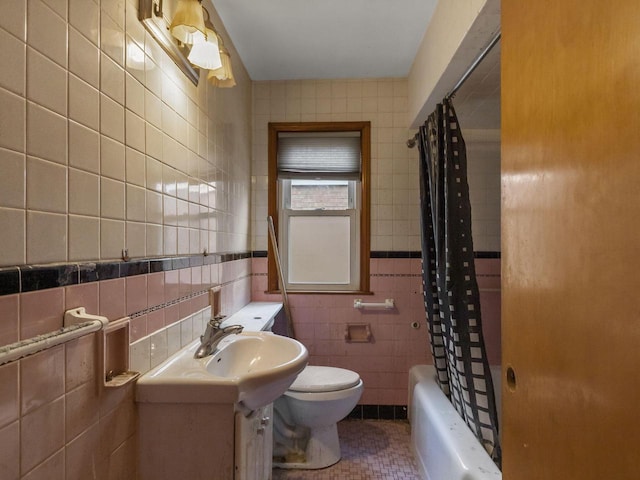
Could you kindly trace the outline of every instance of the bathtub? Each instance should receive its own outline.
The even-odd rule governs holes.
[[[429,365],[418,365],[411,368],[409,374],[409,386],[408,413],[411,426],[411,441],[412,449],[423,478],[427,480],[498,480],[502,478],[501,472],[456,411],[437,384],[435,367]],[[492,367],[492,377],[496,386],[496,403],[500,413],[500,367]]]

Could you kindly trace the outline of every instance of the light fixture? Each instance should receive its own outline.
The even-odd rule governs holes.
[[[172,35],[177,39],[183,43],[190,45],[206,41],[207,35],[202,6],[198,0],[178,0],[178,5],[169,29]]]
[[[168,27],[163,15],[162,0],[139,0],[138,17],[145,28],[161,47],[180,69],[191,81],[196,86],[199,80],[199,71],[187,59],[187,53],[185,45],[179,43],[169,32]]]
[[[221,37],[216,31],[210,19],[209,13],[201,4],[201,0],[179,0],[173,20],[169,23],[164,17],[163,8],[163,0],[138,0],[139,4],[138,13],[138,18],[151,35],[188,78],[197,86],[200,74],[199,67],[209,70],[207,78],[215,86],[223,88],[234,87],[236,83],[232,72],[230,56]],[[206,22],[204,15],[206,11]]]
[[[215,86],[222,88],[229,88],[235,86],[236,84],[232,71],[230,55],[220,35],[217,35],[221,61],[222,65],[218,68],[210,71],[207,76],[208,81]]]
[[[220,68],[222,64],[218,41],[218,36],[213,25],[210,20],[209,12],[203,6],[203,9],[207,16],[205,23],[207,37],[206,41],[193,44],[190,52],[188,58],[191,63],[199,67],[209,70],[214,70]]]

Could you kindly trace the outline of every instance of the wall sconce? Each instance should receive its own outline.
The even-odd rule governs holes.
[[[188,56],[188,60],[193,64],[199,67],[209,70],[214,70],[220,68],[223,64],[221,58],[221,50],[219,46],[218,34],[215,30],[210,18],[208,11],[204,8],[202,8],[207,15],[207,18],[204,22],[206,33],[206,38],[205,40],[194,43]]]
[[[170,33],[178,40],[183,43],[188,45],[192,45],[206,40],[207,36],[203,12],[203,8],[198,0],[179,0],[177,8],[169,28]]]
[[[201,0],[179,0],[174,18],[168,27],[163,14],[163,0],[139,0],[139,19],[152,36],[189,79],[197,86],[199,78],[199,67],[210,70],[209,79],[213,72],[215,81],[210,80],[214,86],[223,87],[230,87],[235,85],[228,51],[223,42],[210,20],[209,12],[200,4]],[[207,16],[206,22],[204,16],[205,11]]]
[[[211,70],[207,76],[208,81],[215,86],[222,88],[229,88],[235,86],[236,84],[231,67],[231,62],[229,53],[222,39],[218,34],[218,42],[221,61],[221,65],[219,68]]]
[[[162,0],[139,0],[138,16],[143,25],[152,36],[186,76],[197,86],[199,78],[199,71],[191,65],[186,56],[188,53],[185,45],[180,45],[174,37],[169,32],[166,21],[164,20],[162,8]]]

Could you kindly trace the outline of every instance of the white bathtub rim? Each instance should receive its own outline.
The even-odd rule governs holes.
[[[412,426],[412,449],[419,467],[425,479],[430,480],[454,480],[451,478],[438,478],[430,476],[427,464],[431,458],[422,458],[430,452],[418,452],[418,444],[428,442],[430,439],[419,439],[415,437],[429,427],[424,425],[420,428],[412,423],[420,417],[417,413],[417,405],[423,406],[426,415],[427,411],[437,413],[432,419],[431,428],[439,430],[438,440],[451,456],[450,461],[457,463],[451,467],[460,475],[455,480],[498,480],[502,479],[502,474],[493,461],[472,432],[455,410],[436,382],[436,369],[430,365],[419,365],[412,368],[410,372],[410,385],[413,385],[409,409]],[[459,452],[465,451],[464,459]]]

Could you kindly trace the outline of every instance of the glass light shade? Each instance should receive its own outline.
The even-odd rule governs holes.
[[[188,56],[189,61],[196,66],[209,70],[217,69],[221,67],[222,63],[216,32],[208,28],[207,29],[207,40],[204,42],[194,43]]]
[[[222,64],[219,68],[210,71],[207,76],[208,81],[215,86],[222,88],[229,88],[235,86],[236,84],[232,71],[230,56],[228,51],[224,45],[222,39],[218,36],[220,56]]]
[[[169,29],[171,33],[175,38],[184,43],[190,45],[205,41],[207,36],[204,18],[203,9],[198,0],[179,0],[177,8]]]

